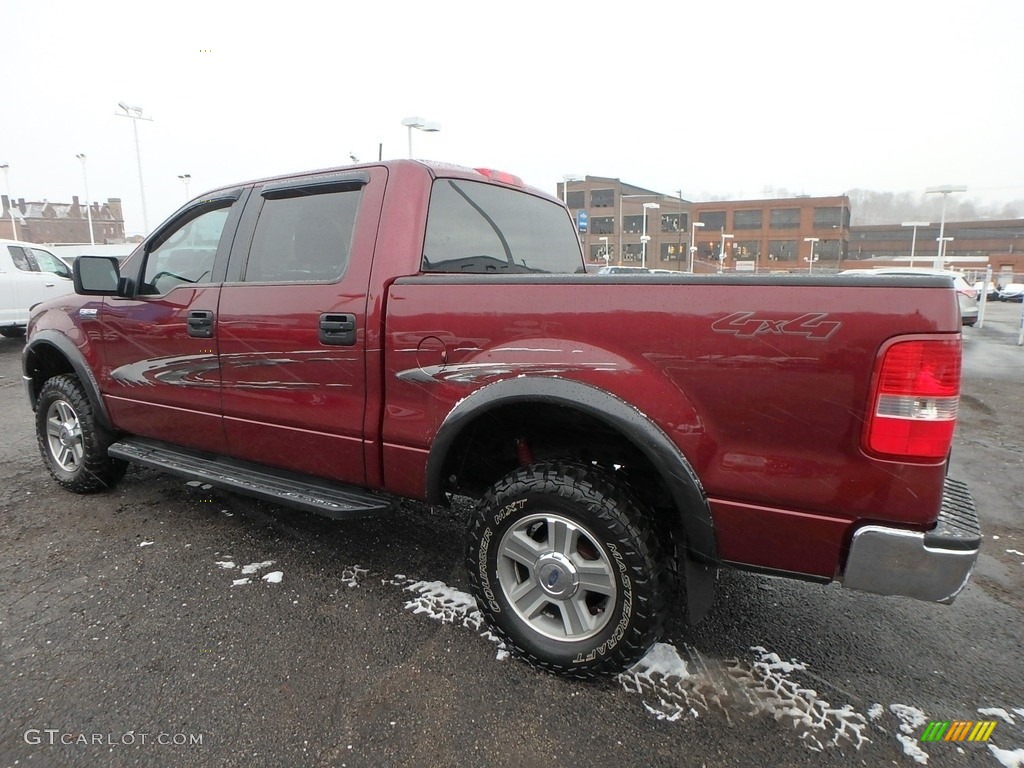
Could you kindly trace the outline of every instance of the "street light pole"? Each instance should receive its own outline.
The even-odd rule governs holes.
[[[128,118],[133,121],[133,127],[136,150],[141,202],[142,206],[144,230],[148,235],[148,217],[145,198],[143,176],[138,131],[138,120],[152,121],[152,118],[144,117],[142,113],[142,108],[137,106],[130,106],[123,102],[119,102],[118,106],[124,113],[115,113],[115,115]]]
[[[924,191],[927,193],[937,193],[943,195],[942,209],[940,223],[940,230],[938,240],[938,249],[936,261],[934,267],[938,269],[943,269],[944,231],[946,205],[949,194],[956,192],[962,192],[966,191],[967,187],[962,185],[940,185],[942,186],[929,187]]]
[[[732,239],[735,235],[725,233],[723,226],[721,234],[721,243],[720,247],[718,272],[722,274],[724,267],[725,253],[724,248],[727,239]]]
[[[693,275],[694,269],[694,258],[697,250],[696,241],[696,228],[703,228],[706,223],[694,221],[691,227],[691,238],[689,250],[689,273]]]
[[[916,231],[918,227],[928,226],[930,222],[904,222],[900,225],[906,227],[913,227],[912,236],[912,242],[910,254],[910,267],[913,267],[916,242]]]
[[[598,238],[604,245],[604,259],[607,267],[610,260],[610,254],[608,248],[608,244],[609,238],[606,236],[602,236]]]
[[[647,234],[647,224],[648,210],[655,209],[660,209],[660,205],[657,203],[643,203],[643,209],[642,232],[641,240],[642,248],[642,267],[646,268],[646,252],[647,244],[650,238]]]
[[[804,241],[810,243],[810,256],[808,257],[809,269],[809,274],[813,272],[813,264],[815,260],[814,251],[815,243],[819,241],[819,238],[815,237],[805,237]]]
[[[186,200],[190,199],[189,198],[189,186],[191,178],[190,174],[189,173],[178,175],[178,178],[183,181],[185,190]]]
[[[412,129],[414,128],[427,132],[439,132],[441,128],[439,123],[427,121],[418,116],[405,118],[401,122],[402,125],[407,127],[408,131],[408,157],[412,160]]]
[[[11,197],[9,182],[9,164],[3,163],[0,168],[4,173],[5,179],[5,184],[8,200],[12,232],[12,239],[18,240],[16,220],[14,214],[14,203]]]
[[[87,156],[84,154],[77,154],[76,158],[80,160],[82,164],[85,193],[85,202],[87,213],[90,241],[90,245],[95,245],[94,232],[93,224],[91,214],[91,205],[89,199],[88,182],[87,178],[86,163]]]
[[[939,244],[940,251],[939,262],[939,269],[945,269],[944,263],[946,258],[947,246],[948,242],[954,241],[955,237],[943,237],[939,239],[940,243]]]
[[[563,202],[567,207],[568,184],[575,181],[579,181],[582,179],[580,177],[574,174],[563,175]]]

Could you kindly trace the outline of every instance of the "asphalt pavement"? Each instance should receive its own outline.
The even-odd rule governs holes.
[[[965,378],[951,474],[970,484],[982,517],[984,548],[971,584],[950,607],[738,572],[722,573],[715,610],[692,632],[673,616],[665,639],[631,674],[590,683],[564,681],[509,658],[483,628],[467,594],[461,559],[465,508],[442,509],[407,503],[387,518],[342,524],[135,468],[115,491],[86,497],[65,493],[50,480],[38,456],[31,413],[20,385],[20,340],[0,339],[0,575],[0,766],[716,766],[929,765],[1024,766],[1024,396],[1024,348],[1015,346],[1020,305],[990,304],[985,329],[965,329]],[[996,722],[988,742],[919,741],[929,721]]]

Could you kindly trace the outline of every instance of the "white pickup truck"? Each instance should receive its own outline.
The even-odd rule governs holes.
[[[11,338],[24,335],[31,307],[45,300],[74,292],[70,268],[54,254],[33,244],[9,240],[0,240],[0,336]]]

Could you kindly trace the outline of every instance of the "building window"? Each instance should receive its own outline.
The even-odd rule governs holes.
[[[580,209],[585,208],[585,192],[581,190],[579,191],[572,191],[568,192],[566,204],[569,209]]]
[[[770,228],[774,229],[791,228],[800,228],[800,208],[779,208],[771,210]]]
[[[769,259],[775,261],[796,261],[797,245],[798,241],[794,240],[772,240],[769,244]]]
[[[606,249],[608,252],[607,256],[611,257],[611,244],[600,243],[600,244],[590,246],[590,261],[605,261]]]
[[[726,211],[706,211],[699,214],[699,221],[705,225],[705,231],[718,230],[724,230],[726,223]]]
[[[757,260],[760,255],[760,241],[756,240],[747,240],[745,241],[735,241],[733,248],[733,255],[736,260]]]
[[[814,244],[814,252],[816,257],[823,261],[835,261],[839,260],[841,253],[841,240],[822,240]]]
[[[676,232],[684,230],[688,227],[688,219],[686,213],[672,213],[661,215],[661,232]]]
[[[734,221],[733,228],[736,230],[754,230],[761,229],[762,225],[762,210],[738,210],[734,212]]]
[[[595,208],[604,207],[613,207],[615,203],[614,198],[614,189],[596,189],[591,191],[591,207]]]
[[[686,246],[678,243],[662,243],[660,248],[661,260],[666,261],[680,261],[686,258]]]
[[[643,226],[644,216],[642,215],[623,216],[623,232],[629,234],[641,234],[643,231]]]
[[[605,235],[614,233],[614,217],[598,217],[590,219],[590,230],[592,234]]]
[[[638,243],[628,243],[623,245],[623,261],[641,261],[643,250],[642,245]]]
[[[843,213],[844,209],[840,207],[814,207],[814,228],[839,228],[843,221]]]

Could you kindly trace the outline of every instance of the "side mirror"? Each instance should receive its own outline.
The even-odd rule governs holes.
[[[75,260],[73,271],[73,277],[75,292],[82,295],[118,295],[121,281],[118,260],[113,257],[89,256],[82,256]]]

